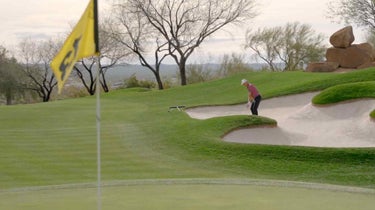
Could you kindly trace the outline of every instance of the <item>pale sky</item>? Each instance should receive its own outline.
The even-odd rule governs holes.
[[[0,44],[9,48],[14,47],[21,39],[26,37],[35,38],[46,38],[60,34],[69,32],[71,25],[76,23],[85,9],[89,1],[84,0],[0,0]],[[258,0],[259,8],[259,15],[245,26],[240,29],[236,29],[226,28],[232,35],[222,32],[217,34],[209,40],[196,52],[196,57],[206,57],[197,55],[216,55],[229,54],[233,52],[243,53],[242,45],[244,44],[244,34],[247,28],[251,28],[255,30],[259,28],[278,26],[282,26],[289,22],[298,21],[302,23],[310,24],[316,32],[324,34],[327,38],[327,43],[330,35],[336,31],[344,27],[346,25],[335,24],[325,17],[325,13],[327,9],[327,2],[330,0]],[[363,41],[363,30],[354,27],[354,32],[356,39],[355,43]],[[108,0],[99,0],[99,10],[101,11],[108,6]]]

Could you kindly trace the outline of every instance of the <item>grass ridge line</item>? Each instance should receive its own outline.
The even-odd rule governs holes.
[[[316,190],[321,190],[342,192],[366,194],[375,194],[375,190],[373,189],[357,187],[346,186],[327,184],[308,182],[290,181],[278,180],[256,179],[225,179],[217,178],[219,179],[201,178],[191,178],[187,179],[143,179],[129,180],[107,181],[102,182],[102,186],[103,188],[131,186],[150,185],[212,185],[248,185],[270,187],[300,188]],[[97,188],[97,183],[82,183],[80,184],[71,184],[53,185],[45,186],[27,187],[10,189],[4,190],[0,190],[0,194],[8,193],[21,192],[30,192],[37,191],[56,190],[79,189]]]

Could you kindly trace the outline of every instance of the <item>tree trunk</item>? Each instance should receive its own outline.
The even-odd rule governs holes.
[[[50,99],[51,94],[52,90],[53,89],[47,90],[46,89],[47,94],[46,92],[43,98],[43,102],[48,102]]]
[[[109,88],[107,83],[106,80],[104,71],[102,70],[100,74],[101,75],[101,79],[100,82],[103,89],[105,93],[109,92]]]
[[[186,59],[182,58],[180,60],[179,71],[180,69],[181,84],[182,86],[187,85],[186,70]]]
[[[159,90],[163,90],[164,88],[162,81],[160,77],[160,74],[155,72],[155,78],[157,82]]]
[[[12,105],[12,95],[9,93],[7,93],[6,96],[6,105]]]

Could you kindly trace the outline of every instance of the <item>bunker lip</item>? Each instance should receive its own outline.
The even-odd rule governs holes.
[[[223,141],[252,144],[286,145],[295,146],[324,147],[347,148],[375,147],[375,136],[374,121],[369,117],[369,113],[375,108],[375,100],[371,99],[352,100],[347,102],[335,104],[327,106],[315,106],[311,104],[311,100],[318,92],[310,92],[306,93],[273,98],[263,100],[259,108],[259,115],[274,119],[279,123],[276,127],[260,127],[240,129],[234,130],[223,136]],[[223,106],[215,106],[197,107],[186,110],[190,117],[198,119],[206,119],[214,117],[234,115],[249,115],[250,112],[244,103],[239,105]]]

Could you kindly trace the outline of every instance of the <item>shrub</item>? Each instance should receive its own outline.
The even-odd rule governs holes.
[[[200,83],[203,82],[211,80],[212,78],[210,69],[206,69],[205,70],[204,65],[194,64],[192,64],[187,66],[187,80],[188,84]]]
[[[155,88],[156,86],[155,82],[150,81],[146,80],[141,80],[141,81],[137,79],[137,78],[134,73],[132,76],[125,80],[124,85],[127,88],[140,87],[149,88],[147,89]]]
[[[65,86],[61,94],[57,94],[57,90],[55,91],[54,92],[52,96],[51,95],[52,100],[60,100],[70,98],[79,98],[84,97],[89,95],[85,88],[80,87],[71,85],[73,86]]]
[[[225,77],[227,76],[250,71],[254,70],[250,68],[249,68],[245,62],[244,59],[244,55],[241,55],[233,53],[232,52],[231,56],[227,55],[224,55],[221,62],[219,72],[219,77]]]

